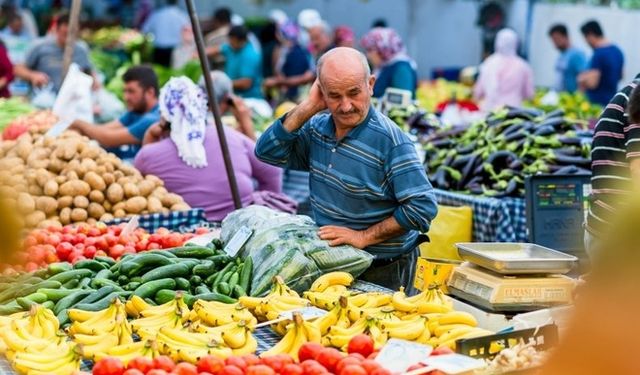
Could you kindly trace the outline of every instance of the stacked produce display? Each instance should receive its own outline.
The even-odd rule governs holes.
[[[426,140],[425,149],[427,154],[426,167],[431,181],[434,187],[450,191],[456,191],[493,197],[520,196],[524,195],[524,176],[540,173],[572,174],[579,173],[590,173],[590,156],[592,132],[586,130],[583,122],[567,118],[562,110],[546,113],[539,110],[507,108],[492,113],[483,121],[474,124],[467,128],[448,128],[440,130]]]
[[[596,104],[590,103],[586,96],[580,92],[571,93],[567,92],[563,92],[557,93],[557,100],[548,100],[550,91],[545,89],[538,89],[533,99],[525,103],[525,106],[539,109],[548,112],[560,109],[564,111],[567,118],[571,119],[586,120],[590,120],[597,119],[603,108]]]
[[[8,99],[0,99],[0,131],[2,131],[13,121],[17,118],[24,115],[31,113],[34,109],[25,99],[21,98],[10,98]]]

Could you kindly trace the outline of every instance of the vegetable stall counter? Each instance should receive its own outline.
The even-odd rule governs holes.
[[[522,198],[505,197],[501,198],[492,198],[480,196],[449,192],[438,189],[434,189],[438,204],[452,206],[471,206],[473,213],[473,241],[478,242],[527,242],[528,240],[525,207],[525,200]]]

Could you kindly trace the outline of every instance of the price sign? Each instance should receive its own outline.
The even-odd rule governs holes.
[[[393,373],[404,373],[410,366],[425,361],[432,351],[432,347],[408,341],[396,339],[390,339],[382,348],[375,360],[377,362],[383,367]]]
[[[246,226],[242,226],[234,235],[226,245],[223,250],[224,250],[226,254],[232,257],[235,257],[241,249],[251,236],[254,232]]]

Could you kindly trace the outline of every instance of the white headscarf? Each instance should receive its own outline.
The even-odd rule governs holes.
[[[179,156],[185,164],[195,168],[207,167],[206,151],[203,144],[205,132],[207,108],[207,100],[202,90],[189,79],[185,77],[173,77],[160,90],[159,105],[162,117],[171,123],[170,137],[177,147]]]
[[[496,53],[505,56],[517,56],[518,38],[516,32],[510,29],[506,28],[499,31],[496,36],[494,47]]]

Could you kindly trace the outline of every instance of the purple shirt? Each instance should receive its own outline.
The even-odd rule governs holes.
[[[157,176],[164,181],[166,189],[181,196],[191,207],[204,209],[207,219],[213,221],[220,221],[229,213],[234,210],[233,200],[230,190],[216,128],[212,126],[207,126],[204,143],[207,156],[208,166],[204,168],[192,168],[183,163],[179,156],[175,144],[168,138],[155,143],[146,145],[140,150],[135,158],[134,165],[143,175],[152,174]],[[251,139],[231,128],[225,126],[225,133],[227,140],[238,186],[240,198],[245,206],[251,199],[251,194],[258,190],[265,190],[280,193],[282,186],[282,176],[280,168],[267,165],[256,158],[254,152],[255,143]]]

